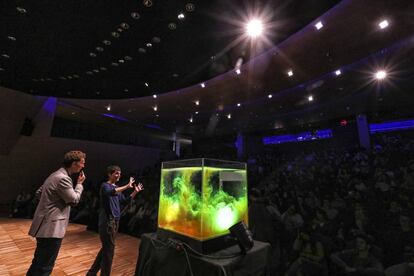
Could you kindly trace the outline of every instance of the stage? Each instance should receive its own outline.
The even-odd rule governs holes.
[[[24,275],[31,263],[36,244],[36,240],[27,234],[32,220],[26,219],[0,218],[0,275]],[[69,275],[85,275],[100,248],[101,244],[97,233],[86,230],[86,226],[77,224],[69,224],[52,275],[60,276]],[[133,275],[135,270],[138,253],[139,239],[125,234],[118,234],[116,244],[115,255],[112,270],[112,275]]]

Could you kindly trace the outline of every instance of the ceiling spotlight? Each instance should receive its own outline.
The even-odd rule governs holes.
[[[105,67],[100,67],[100,70],[103,71],[107,71],[107,68]]]
[[[98,47],[100,46],[96,47],[96,50],[100,52],[103,52],[104,50],[104,48],[102,47]]]
[[[198,106],[200,104],[199,100],[196,100],[194,103]]]
[[[385,79],[387,75],[387,73],[383,70],[378,71],[375,75],[376,79],[381,80]]]
[[[138,12],[132,12],[131,15],[132,18],[136,20],[137,20],[141,17],[140,16]]]
[[[198,112],[197,110],[195,113],[196,115],[200,113]]]
[[[342,74],[341,69],[340,71],[339,69],[335,71],[335,75],[338,76]]]
[[[20,7],[16,7],[16,9],[19,13],[23,14],[27,13],[27,10],[24,8]]]
[[[86,74],[91,75],[93,75],[93,72],[91,71],[86,71]]]
[[[125,55],[124,60],[129,61],[133,60],[132,59],[132,57],[130,56],[126,56]]]
[[[120,65],[116,62],[112,62],[111,65],[115,67],[119,66]]]
[[[184,20],[185,18],[185,17],[184,13],[179,13],[177,17],[179,20]]]
[[[227,119],[231,119],[231,114],[228,114],[226,115]]]
[[[107,105],[109,106],[106,106],[106,110],[109,111],[111,111],[111,105]]]
[[[125,92],[129,92],[129,89],[125,88],[124,91]]]
[[[156,93],[155,95],[154,93],[153,98],[156,99],[157,97]]]
[[[125,30],[129,29],[130,25],[129,27],[129,24],[128,24],[124,22],[125,23],[121,23],[120,27],[121,25],[121,29],[122,28]]]
[[[153,5],[153,1],[151,0],[143,0],[143,5],[147,7],[151,7]]]
[[[268,97],[270,100],[272,98],[272,94],[269,94]]]
[[[10,58],[11,57],[7,54],[2,54],[2,57],[6,58]]]
[[[100,70],[96,69],[91,70],[96,73],[99,73],[99,71]]]
[[[249,21],[246,26],[246,31],[249,36],[253,38],[255,38],[263,33],[263,26],[261,21],[257,19],[252,19],[254,20]]]
[[[378,25],[381,29],[384,29],[388,27],[389,26],[389,22],[386,20],[381,21]]]
[[[139,53],[143,53],[142,54],[146,53],[146,49],[144,48],[140,48],[138,49]]]
[[[68,77],[67,75],[67,79],[71,80],[72,78],[73,77],[69,75]]]
[[[122,59],[119,59],[118,61],[119,63],[123,63],[126,62]]]
[[[161,41],[162,40],[158,37],[153,37],[152,40],[154,43],[160,43]]]
[[[79,77],[79,75],[75,74],[73,74],[73,78],[74,78],[78,79]]]
[[[88,54],[92,57],[94,57],[98,56],[94,53],[92,52]]]
[[[62,79],[60,80],[66,80],[66,77],[62,76],[58,78]],[[40,80],[40,81],[44,81],[42,77]]]
[[[192,3],[187,3],[186,6],[185,5],[187,11],[189,12],[193,12],[195,9],[195,5]]]
[[[316,23],[315,26],[316,29],[319,30],[322,28],[323,28],[324,24],[323,26],[323,23],[320,21]]]
[[[12,41],[16,41],[16,38],[13,36],[8,36],[7,38]]]
[[[240,69],[236,69],[235,71],[237,75],[240,75],[241,74],[241,70]]]
[[[149,87],[149,84],[146,82],[143,84],[147,87]]]
[[[175,78],[179,77],[179,74],[175,73],[171,75]]]
[[[148,42],[147,44],[146,42],[146,46],[149,48],[152,47],[152,43]]]
[[[192,116],[189,120],[190,123],[193,123],[193,119]]]
[[[115,38],[119,38],[120,36],[121,35],[117,32],[111,32],[111,36]]]
[[[241,103],[237,103],[237,107],[240,107],[241,105]]]
[[[169,22],[168,27],[170,30],[175,30],[176,28],[176,24],[174,23],[170,23]]]
[[[157,106],[154,106],[153,109],[155,111],[159,110],[158,109]]]
[[[102,41],[104,45],[108,46],[111,45],[111,41],[107,40],[104,40]]]
[[[200,86],[203,88],[205,88],[205,83],[201,83]]]
[[[290,69],[287,73],[288,76],[291,77],[293,76],[293,71],[291,70]]]
[[[310,102],[314,100],[313,96],[311,95],[309,96],[308,97],[308,101]]]

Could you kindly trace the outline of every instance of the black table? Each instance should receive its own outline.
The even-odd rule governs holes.
[[[168,243],[157,239],[156,233],[151,233],[142,235],[135,275],[146,276],[169,276],[192,275],[196,276],[213,275],[250,275],[259,276],[263,275],[270,276],[270,266],[269,268],[271,249],[270,244],[257,241],[255,241],[254,246],[246,255],[239,255],[240,249],[238,246],[233,246],[210,255],[212,258],[198,255],[184,246],[178,250],[172,243]]]

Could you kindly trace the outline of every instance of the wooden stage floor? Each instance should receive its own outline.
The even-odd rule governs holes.
[[[0,275],[14,275],[18,276],[25,275],[27,270],[31,263],[36,244],[36,240],[27,234],[32,220],[26,219],[0,218]],[[69,224],[68,228],[59,253],[52,275],[60,276],[69,275],[85,275],[101,246],[98,233],[85,230],[87,226],[75,224]],[[139,239],[134,237],[123,234],[118,234],[116,244],[115,255],[112,270],[112,275],[133,275],[135,270],[136,262],[138,254]]]

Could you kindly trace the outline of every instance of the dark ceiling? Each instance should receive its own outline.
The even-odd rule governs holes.
[[[3,86],[42,95],[60,96],[57,116],[71,120],[101,124],[123,124],[191,135],[218,135],[238,132],[320,126],[335,119],[365,113],[375,118],[379,113],[397,117],[413,116],[414,96],[412,89],[414,85],[414,2],[410,0],[344,0],[339,1],[281,1],[257,2],[252,9],[264,11],[269,25],[265,43],[238,39],[242,34],[234,19],[243,18],[251,6],[237,1],[193,1],[194,12],[185,12],[188,2],[170,1],[162,6],[156,0],[149,9],[140,2],[135,2],[130,5],[100,2],[94,7],[82,3],[75,7],[56,6],[44,8],[43,17],[52,16],[55,25],[48,34],[46,20],[37,16],[29,20],[18,31],[31,33],[27,42],[16,35],[16,41],[8,39],[9,33],[19,22],[17,18],[30,16],[30,9],[39,9],[38,5],[28,8],[26,15],[19,13],[14,6],[3,4],[9,23],[2,27],[5,51],[10,57],[0,57],[2,70],[0,76]],[[121,31],[119,39],[111,38],[111,31],[115,31],[123,21],[129,24],[129,29]],[[374,79],[377,70],[387,70],[388,77],[381,81]],[[236,74],[234,67],[239,57],[243,58],[240,74]],[[177,19],[178,11],[184,11],[186,15],[184,22]],[[37,21],[42,22],[38,36],[33,34]],[[387,28],[381,29],[378,24],[385,19],[390,23]],[[130,16],[135,10],[141,17],[136,21]],[[105,38],[113,42],[110,46],[101,46]],[[324,24],[319,31],[314,27],[319,20]],[[124,62],[115,66],[110,65],[123,57]],[[167,27],[173,21],[177,28],[172,31]],[[104,52],[95,51],[96,46],[104,47]],[[160,38],[159,44],[153,41],[154,36]],[[71,16],[65,19],[63,10]],[[127,61],[124,55],[128,55],[133,59]],[[93,52],[98,56],[90,57],[89,52]],[[335,74],[336,70],[342,70],[340,75]],[[139,47],[147,50],[141,54]],[[149,41],[153,47],[145,47]],[[106,65],[106,71],[98,68]],[[287,76],[291,69],[293,76]],[[79,79],[73,77],[78,72]]]
[[[1,1],[0,6],[0,55],[0,79],[2,86],[38,95],[77,98],[109,99],[139,97],[171,91],[189,86],[209,79],[233,68],[240,57],[246,62],[253,56],[285,39],[339,2],[339,0],[322,1],[314,0],[278,1],[242,1],[238,0],[220,1],[155,1],[101,1],[40,1]],[[243,22],[256,13],[266,17],[265,21],[268,25],[268,42],[252,52],[247,41],[238,39],[243,33]],[[180,12],[186,16],[184,20],[177,19]]]

